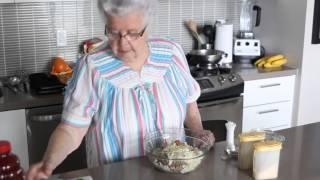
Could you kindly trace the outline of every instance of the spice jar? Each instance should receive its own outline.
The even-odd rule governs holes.
[[[265,139],[265,132],[248,132],[250,133],[245,133],[239,134],[239,143],[240,141],[239,150],[238,160],[239,162],[239,168],[245,170],[250,169],[252,168],[253,154],[253,144],[259,141],[261,141]]]
[[[11,147],[10,142],[6,141],[1,141],[0,139],[0,180],[23,180],[23,170],[20,166],[20,162],[18,158],[15,154],[11,153]]]
[[[279,166],[280,152],[282,148],[282,142],[274,140],[270,140],[268,141],[258,142],[254,144],[254,148],[253,167],[253,174],[255,179],[258,180],[269,179],[273,179],[278,177],[278,170]]]

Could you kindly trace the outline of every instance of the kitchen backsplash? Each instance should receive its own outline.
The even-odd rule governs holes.
[[[0,4],[0,76],[6,76],[15,74],[19,70],[23,70],[28,73],[37,72],[44,72],[49,70],[50,64],[53,57],[57,55],[64,55],[65,59],[69,61],[73,61],[77,59],[79,46],[84,40],[99,36],[103,36],[104,30],[104,23],[100,16],[97,6],[97,0],[80,0],[78,1],[30,3],[18,3]],[[239,15],[239,0],[160,0],[158,14],[154,20],[151,29],[151,34],[158,34],[171,37],[181,44],[186,53],[193,47],[193,41],[189,32],[183,24],[184,20],[193,19],[200,25],[207,23],[214,24],[215,20],[220,19],[225,19],[234,24],[234,32],[237,32],[239,25],[238,19]],[[67,33],[67,45],[64,47],[57,47],[56,38],[56,31],[64,29]]]

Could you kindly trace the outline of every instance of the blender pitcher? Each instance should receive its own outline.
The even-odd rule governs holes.
[[[256,5],[255,0],[241,0],[240,5],[240,27],[239,38],[246,39],[254,39],[253,26],[257,27],[258,26],[260,25],[261,9],[260,7]],[[253,11],[257,11],[255,20],[256,20],[255,24],[254,26],[253,24],[254,17],[253,16]]]

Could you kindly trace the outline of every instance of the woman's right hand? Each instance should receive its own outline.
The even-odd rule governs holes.
[[[29,169],[27,173],[26,180],[33,180],[48,179],[51,174],[52,174],[53,168],[48,165],[42,161],[32,165]]]

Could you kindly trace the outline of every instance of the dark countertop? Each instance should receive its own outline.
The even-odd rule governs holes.
[[[20,92],[17,94],[15,94],[6,87],[3,87],[2,90],[3,95],[0,99],[0,112],[3,111],[15,110],[20,109],[26,109],[36,107],[46,106],[53,105],[62,104],[63,100],[63,94],[40,95],[37,95],[32,93],[28,93]]]
[[[184,175],[165,173],[153,168],[146,158],[139,158],[108,164],[100,167],[69,172],[61,175],[57,175],[58,177],[69,178],[73,177],[86,176],[90,175],[95,180],[111,179],[116,180],[178,180],[176,179],[191,180],[252,180],[252,174],[248,171],[243,171],[238,169],[237,162],[236,160],[229,160],[225,161],[221,159],[225,146],[225,142],[220,142],[215,144],[215,147],[209,152],[199,168],[192,172]],[[320,180],[320,143],[319,139],[320,135],[320,123],[314,123],[316,124],[311,124],[279,131],[279,133],[285,136],[286,140],[282,149],[280,158],[279,173],[278,180]]]

